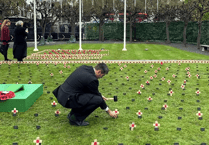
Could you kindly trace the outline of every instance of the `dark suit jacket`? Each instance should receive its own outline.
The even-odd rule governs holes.
[[[65,82],[53,91],[53,93],[57,99],[60,104],[64,107],[65,107],[68,100],[72,100],[77,102],[78,104],[82,106],[86,105],[91,98],[95,96],[98,96],[102,98],[102,96],[100,92],[98,90],[99,82],[96,76],[92,66],[87,66],[83,65],[75,70],[66,80]],[[103,100],[102,104],[103,104],[101,108],[104,109],[107,107],[107,106],[104,100],[102,99]],[[74,105],[76,106],[71,106],[71,108],[75,108],[78,106]]]

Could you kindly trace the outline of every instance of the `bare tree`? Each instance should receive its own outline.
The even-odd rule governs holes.
[[[51,6],[50,15],[48,18],[50,25],[50,29],[48,38],[51,38],[51,35],[52,27],[55,23],[59,21],[62,15],[61,11],[61,7],[59,3],[55,2],[52,2]]]
[[[182,5],[178,6],[177,11],[178,18],[181,19],[179,20],[184,22],[183,40],[183,44],[185,45],[186,48],[186,31],[188,24],[190,21],[194,21],[193,17],[192,19],[192,14],[196,8],[196,2],[195,2],[190,1],[186,4],[185,5],[183,1]]]
[[[64,19],[68,20],[69,24],[70,22],[71,28],[71,35],[74,35],[75,37],[75,22],[76,24],[79,20],[79,3],[74,0],[66,0],[64,1],[63,2],[63,10],[62,15]],[[72,4],[72,5],[69,4],[73,3]]]
[[[198,25],[198,30],[197,45],[198,49],[200,49],[200,45],[201,33],[201,28],[204,15],[208,13],[209,11],[209,1],[207,0],[194,0],[197,4],[196,8],[197,12],[194,16],[197,21]]]
[[[110,13],[114,13],[113,6],[113,1],[111,0],[97,0],[99,1],[94,0],[93,3],[92,7],[91,5],[91,9],[90,13],[91,17],[93,17],[98,24],[99,22],[99,41],[104,41],[104,33],[103,26],[105,22],[106,17],[107,18],[106,14]],[[98,17],[99,21],[98,23],[97,19]]]
[[[134,0],[127,0],[126,5],[127,18],[127,22],[131,23],[130,24],[130,42],[132,42],[132,35],[133,27],[135,27],[136,19],[138,16],[139,18],[139,14],[137,13],[143,13],[145,10],[144,2],[136,1],[136,4]],[[124,13],[124,4],[123,0],[122,2],[119,0],[117,0],[116,3],[115,8],[119,11],[117,12]],[[147,9],[147,15],[149,10],[150,9]]]
[[[42,30],[42,34],[40,35],[44,38],[41,39],[44,39],[45,31],[47,23],[49,23],[51,19],[53,19],[51,16],[52,10],[54,10],[52,7],[54,7],[54,3],[52,6],[51,8],[51,6],[49,1],[45,2],[47,1],[39,2],[36,0],[36,4],[37,8],[36,7],[36,12],[39,12],[41,15],[41,19],[40,23]],[[32,2],[30,3],[31,7],[34,7],[34,3]]]
[[[176,6],[167,4],[160,4],[158,11],[155,8],[153,11],[154,15],[159,19],[163,19],[165,21],[166,25],[166,34],[167,38],[166,43],[169,44],[170,44],[169,33],[169,28],[170,22],[174,21],[177,16],[177,12],[176,14],[177,9]]]
[[[9,17],[10,16],[11,16],[19,15],[20,11],[19,13],[18,7],[21,7],[27,4],[26,3],[24,0],[0,0],[0,19],[2,20]]]

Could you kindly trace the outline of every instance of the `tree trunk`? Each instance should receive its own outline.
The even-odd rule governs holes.
[[[101,41],[101,24],[100,22],[99,29],[99,41]]]
[[[101,27],[101,39],[103,43],[104,41],[104,27],[103,29],[104,22]]]
[[[72,22],[71,25],[71,35],[74,35],[75,38],[75,22]]]
[[[130,42],[132,42],[132,22],[130,18]]]
[[[5,18],[5,13],[6,12],[2,11],[2,20],[6,19]]]
[[[53,25],[50,26],[49,37],[52,38],[51,36],[52,26]]]
[[[44,26],[42,28],[42,35],[44,39],[45,30],[46,26],[46,23],[44,23]]]
[[[200,44],[201,34],[201,30],[202,20],[198,25],[198,29],[199,27],[198,31],[197,44],[198,49],[200,49]]]
[[[188,24],[188,22],[186,21],[184,26],[183,37],[183,43],[186,48],[186,31]]]
[[[170,44],[169,35],[169,26],[170,22],[166,21],[166,31],[167,39],[166,43],[169,44]]]
[[[74,35],[75,38],[75,16],[74,14],[72,18],[71,21],[72,19],[71,24],[71,35]]]
[[[103,20],[101,21],[100,19],[99,32],[99,41],[102,41],[102,37],[103,31],[102,27],[103,25]]]
[[[134,40],[136,40],[136,21],[134,24]]]
[[[102,26],[102,42],[104,42],[104,30]]]

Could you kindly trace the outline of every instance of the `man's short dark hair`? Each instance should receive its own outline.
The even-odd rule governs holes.
[[[108,74],[109,70],[106,64],[104,63],[100,63],[96,65],[95,68],[97,70],[101,70],[101,73],[104,74]]]

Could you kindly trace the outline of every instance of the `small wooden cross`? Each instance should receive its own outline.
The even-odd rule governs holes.
[[[115,112],[118,116],[119,112],[116,108],[114,112]]]
[[[58,105],[57,104],[54,100],[53,103],[50,103],[54,106]]]
[[[167,81],[170,86],[171,81],[169,80]]]
[[[199,118],[200,117],[204,114],[203,113],[202,114],[199,110],[198,113],[196,114]]]
[[[142,84],[139,86],[142,88],[144,88],[144,85]]]
[[[140,116],[143,114],[139,109],[138,112],[136,113],[139,117]]]
[[[156,127],[154,128],[157,128],[161,125],[157,122],[159,121],[154,121],[156,122],[152,125]]]
[[[199,89],[198,91],[197,89],[196,94],[199,95],[200,93]]]
[[[185,86],[182,84],[181,87],[183,90]]]
[[[15,114],[19,111],[18,110],[17,111],[15,107],[13,111],[12,109],[13,114]]]
[[[42,139],[41,141],[39,136],[38,138],[37,136],[36,140],[32,141],[35,143],[37,144],[35,145],[39,145],[39,143],[42,143]]]
[[[94,139],[94,142],[91,143],[91,145],[99,145],[99,142],[97,142],[97,139]]]
[[[169,91],[170,95],[171,97],[174,92],[171,90]]]
[[[165,103],[163,106],[165,109],[165,111],[168,107],[167,103],[166,105]]]
[[[131,129],[132,132],[133,130],[136,126],[133,121],[132,124],[129,125]]]
[[[141,94],[141,93],[140,89],[137,93],[137,94]]]
[[[55,112],[55,114],[60,114],[61,113],[58,108]]]

